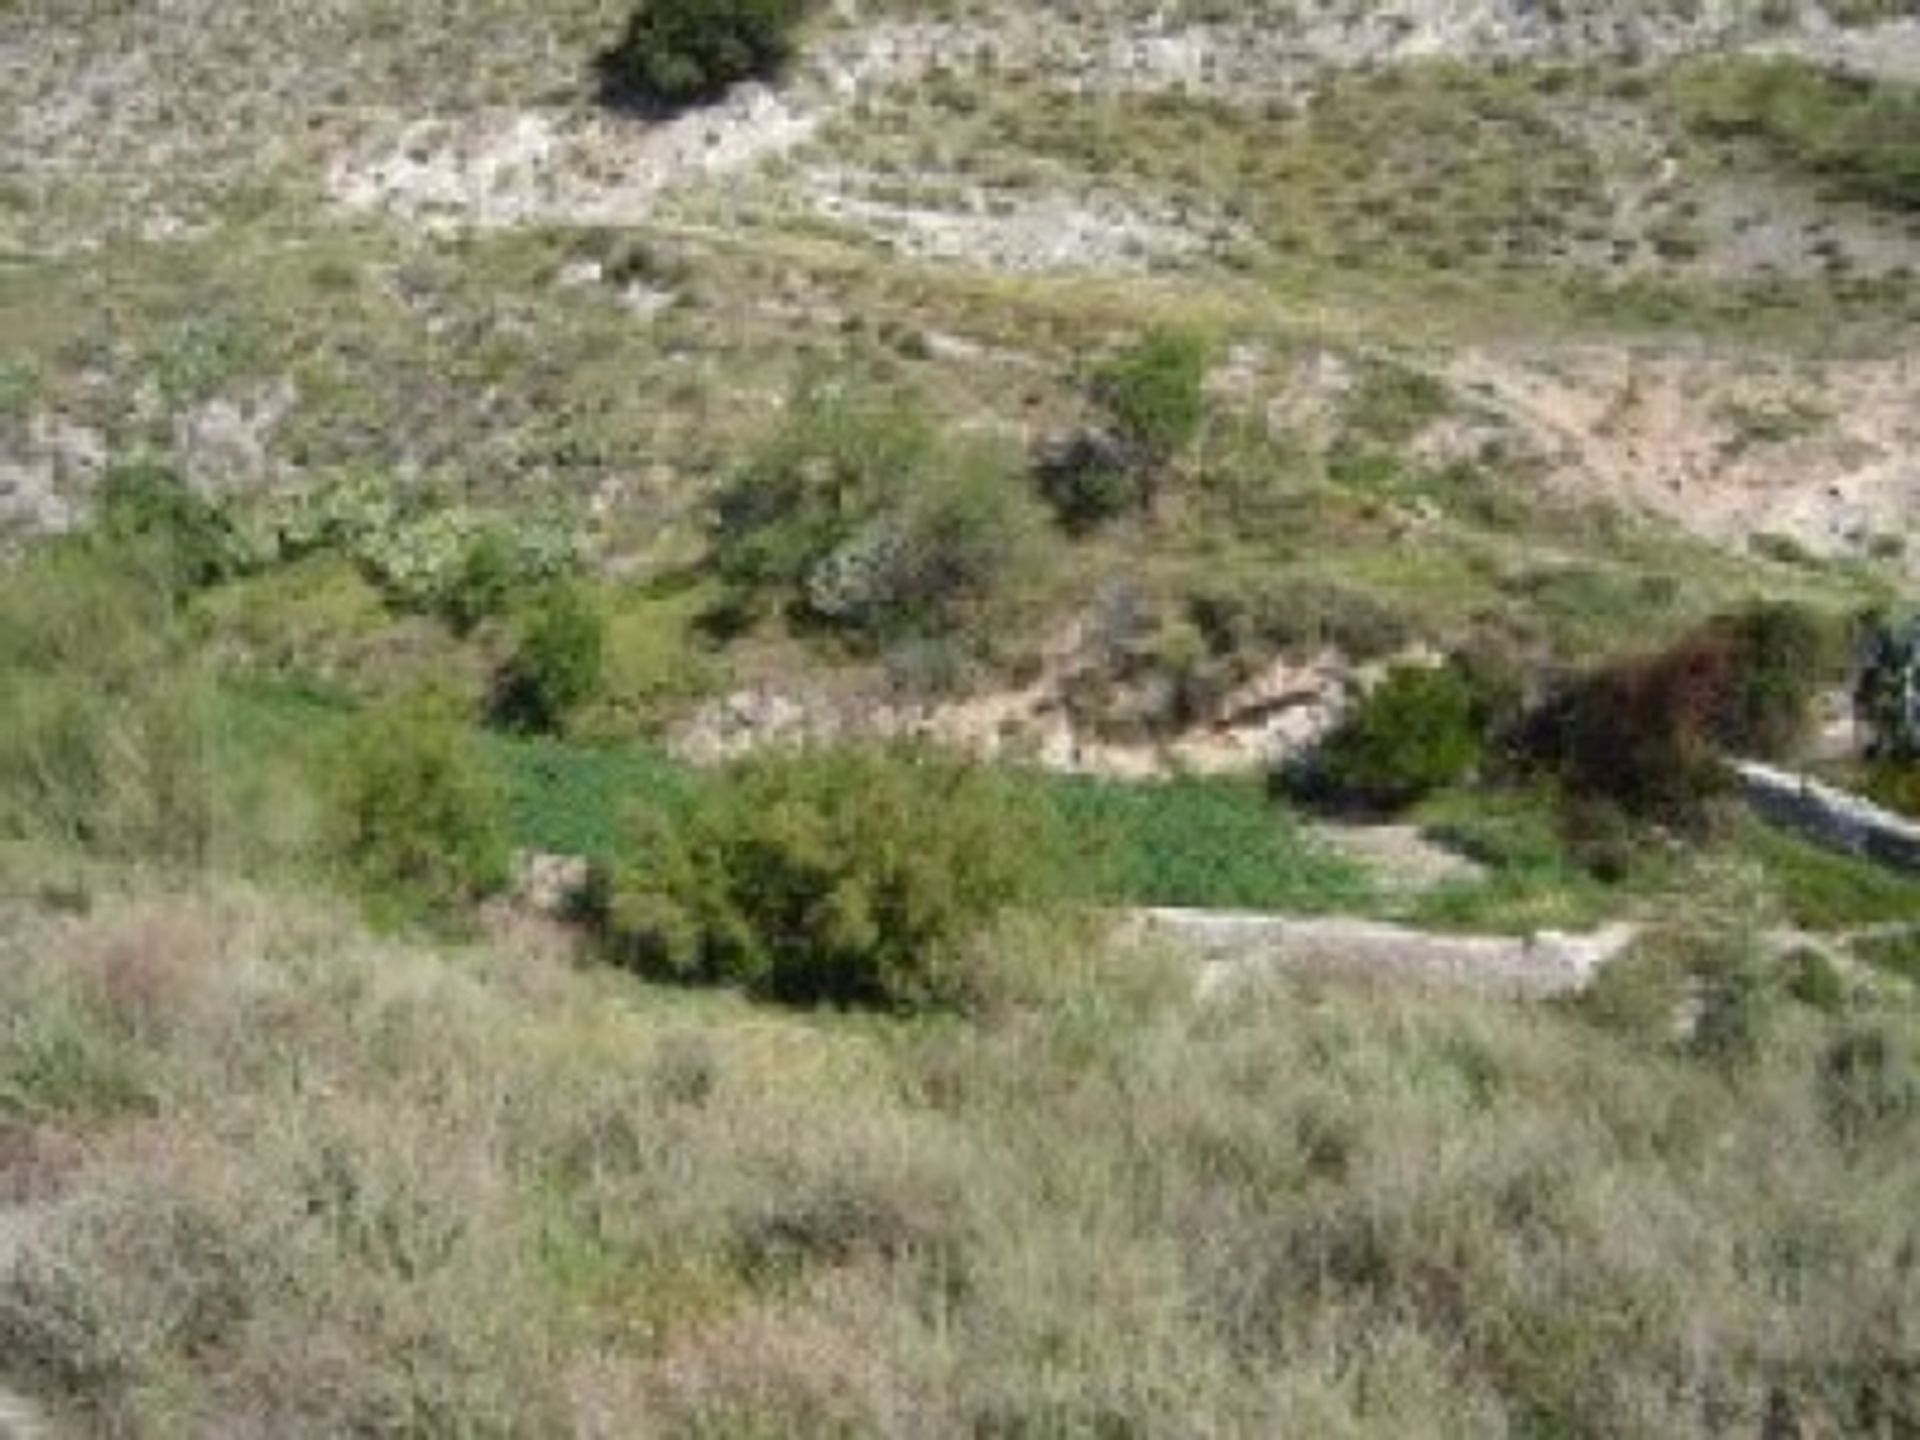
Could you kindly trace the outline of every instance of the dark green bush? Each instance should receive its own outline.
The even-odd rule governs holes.
[[[1307,787],[1324,798],[1369,809],[1395,810],[1468,775],[1480,762],[1484,749],[1474,691],[1457,666],[1398,666],[1354,706],[1318,748],[1307,777]]]
[[[806,0],[642,0],[619,43],[600,58],[602,84],[610,97],[678,108],[714,100],[739,81],[775,76],[793,56],[797,28],[807,9]]]
[[[1036,461],[1036,482],[1040,495],[1063,527],[1075,534],[1089,532],[1108,521],[1141,508],[1148,497],[1150,488],[1127,448],[1104,434],[1088,431],[1047,449]]]
[[[736,984],[785,1000],[913,1008],[964,1003],[970,996],[967,944],[1004,911],[1048,900],[1057,881],[1057,820],[1049,806],[1017,778],[924,748],[843,748],[770,754],[750,759],[717,776],[682,819],[643,816],[634,858],[612,877],[607,910],[615,945],[632,963],[689,979]]]
[[[521,624],[516,650],[497,681],[493,707],[496,720],[514,729],[545,732],[557,729],[569,713],[598,696],[603,685],[605,658],[605,623],[577,586],[563,584],[548,591]]]
[[[502,791],[476,739],[450,700],[425,693],[372,708],[356,718],[335,745],[326,780],[331,851],[377,907],[398,918],[454,916],[461,906],[500,888],[508,877],[508,852]]]
[[[204,857],[212,829],[207,685],[175,614],[173,560],[147,549],[64,542],[31,553],[0,574],[0,836],[74,846],[116,858],[195,863]]]

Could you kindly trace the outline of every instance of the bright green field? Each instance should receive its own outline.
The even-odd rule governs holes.
[[[1285,910],[1353,909],[1368,903],[1373,890],[1363,869],[1318,844],[1255,781],[1186,779],[1148,785],[1052,776],[1033,777],[1051,796],[1071,834],[1081,890],[1088,898],[1112,903]],[[484,742],[502,777],[512,842],[520,848],[617,860],[630,813],[641,806],[675,808],[688,802],[701,783],[699,773],[650,746],[592,747],[488,733]],[[352,711],[331,697],[284,688],[247,686],[225,691],[222,730],[234,764],[245,766],[270,753],[318,752]]]

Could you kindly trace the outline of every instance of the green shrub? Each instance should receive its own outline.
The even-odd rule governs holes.
[[[721,489],[713,504],[710,520],[715,566],[723,578],[743,588],[793,587],[895,488],[899,477],[917,477],[932,465],[938,438],[922,408],[909,396],[878,389],[843,376],[811,376],[800,384],[790,401],[784,422]]]
[[[1735,654],[1732,689],[1718,727],[1722,743],[1745,754],[1768,758],[1786,758],[1807,736],[1814,699],[1827,681],[1839,678],[1841,650],[1838,628],[1804,607],[1780,602],[1757,605],[1721,623]]]
[[[776,75],[794,55],[795,32],[807,9],[805,0],[642,0],[619,43],[600,58],[602,80],[610,96],[678,108],[713,100],[739,81]]]
[[[1460,780],[1479,764],[1484,751],[1473,690],[1457,666],[1398,666],[1356,704],[1322,743],[1312,761],[1308,788],[1339,802],[1380,809],[1399,809],[1437,789]]]
[[[484,620],[502,615],[507,609],[518,576],[510,544],[500,530],[487,528],[477,532],[465,546],[438,598],[438,606],[455,627],[466,632]]]
[[[970,997],[967,944],[1006,910],[1048,900],[1057,880],[1055,819],[1049,807],[1014,777],[921,747],[846,748],[770,754],[750,759],[717,776],[680,821],[644,815],[634,858],[613,875],[608,902],[609,931],[632,963],[692,979],[736,984],[789,1001],[876,1005],[903,1009],[961,1003]]]
[[[1092,379],[1093,394],[1112,417],[1122,439],[1143,465],[1164,466],[1197,437],[1205,415],[1203,388],[1209,351],[1204,338],[1186,331],[1157,330],[1097,368]]]
[[[1818,949],[1802,948],[1791,953],[1787,958],[1789,973],[1787,987],[1788,994],[1798,1002],[1826,1014],[1837,1014],[1845,1009],[1848,998],[1848,988],[1846,980],[1832,960]]]
[[[204,857],[213,826],[205,683],[174,614],[172,558],[146,550],[63,542],[35,552],[0,574],[0,835],[65,844],[113,857],[196,863]]]
[[[247,549],[224,508],[192,491],[174,471],[161,465],[143,463],[112,467],[102,478],[99,494],[99,523],[102,532],[115,541],[138,543],[156,556],[173,587],[181,593],[210,586],[241,572],[248,562]]]
[[[1100,433],[1079,434],[1042,452],[1036,463],[1036,482],[1039,493],[1064,528],[1073,533],[1086,533],[1111,520],[1143,507],[1151,490],[1126,448]]]
[[[723,489],[712,511],[713,558],[720,574],[748,597],[769,593],[784,598],[797,616],[870,644],[967,631],[989,645],[998,627],[991,623],[1002,603],[1018,597],[1026,578],[1037,571],[1036,551],[1043,527],[1036,505],[1005,456],[980,445],[945,446],[914,400],[840,379],[803,385],[783,427]]]
[[[1821,69],[1797,59],[1746,59],[1705,63],[1682,72],[1679,84],[1680,107],[1688,123],[1707,135],[1755,142],[1783,162],[1829,182],[1843,194],[1894,209],[1920,209],[1920,90]]]
[[[533,731],[554,731],[571,712],[595,698],[603,685],[605,657],[605,623],[577,586],[563,585],[550,589],[521,624],[517,647],[498,680],[493,708],[496,719],[512,728]]]
[[[357,717],[335,743],[327,780],[328,821],[333,854],[373,902],[396,917],[450,917],[464,904],[500,888],[507,878],[508,855],[503,794],[479,744],[450,702],[437,695],[423,693],[370,709]]]
[[[1346,407],[1345,424],[1350,436],[1394,447],[1414,439],[1427,425],[1446,411],[1449,394],[1444,386],[1428,374],[1396,364],[1382,363],[1370,366]]]

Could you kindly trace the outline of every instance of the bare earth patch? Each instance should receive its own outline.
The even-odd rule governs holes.
[[[1920,516],[1920,368],[1908,357],[1799,366],[1750,355],[1647,354],[1613,346],[1570,351],[1466,350],[1453,357],[1446,374],[1465,399],[1494,413],[1549,462],[1561,486],[1644,506],[1715,542],[1738,545],[1765,536],[1782,537],[1818,555],[1855,554],[1903,539]]]

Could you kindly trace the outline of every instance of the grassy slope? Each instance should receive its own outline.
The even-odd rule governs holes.
[[[1589,1017],[1439,996],[1302,987],[1204,1013],[1189,1009],[1158,960],[1056,936],[1007,937],[1011,1009],[975,1022],[919,1026],[777,1016],[487,949],[440,955],[373,941],[333,914],[247,892],[119,896],[108,887],[84,919],[8,902],[0,935],[0,1172],[13,1265],[0,1268],[0,1378],[103,1433],[994,1434],[1752,1433],[1770,1413],[1828,1433],[1914,1416],[1916,1132],[1914,1013],[1890,1008],[1835,1019],[1748,991],[1715,1059],[1675,1047],[1655,966]]]

